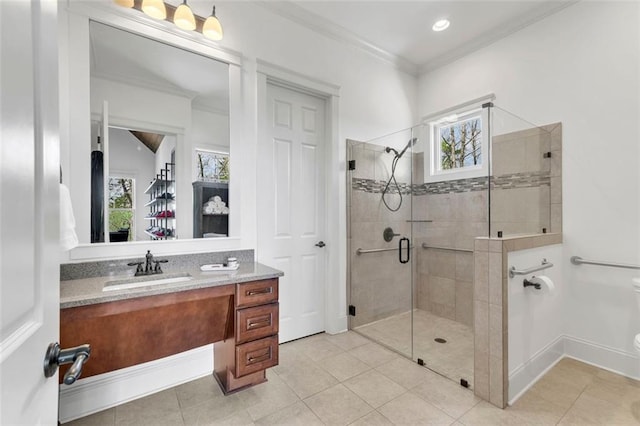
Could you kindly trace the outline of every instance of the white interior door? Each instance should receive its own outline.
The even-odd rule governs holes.
[[[280,281],[280,341],[284,342],[325,331],[325,281],[326,249],[321,242],[325,237],[325,187],[324,164],[325,138],[325,99],[267,83],[267,122],[265,127],[266,135],[261,140],[258,152],[258,257],[260,262],[284,271],[285,275]]]
[[[0,148],[0,418],[1,425],[57,425],[58,385],[57,374],[46,380],[43,370],[45,352],[49,343],[57,341],[59,333],[59,246],[58,179],[59,173],[57,41],[56,1],[0,1],[0,115],[1,119]]]

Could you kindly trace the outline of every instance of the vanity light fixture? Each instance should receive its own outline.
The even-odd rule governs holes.
[[[134,5],[134,0],[114,0],[116,4],[120,5],[120,6],[128,8],[132,8]]]
[[[161,0],[114,0],[115,3],[121,6],[141,11],[153,18],[174,23],[178,27],[184,30],[200,32],[205,37],[211,40],[218,41],[223,39],[223,31],[220,22],[216,16],[214,5],[212,13],[207,19],[197,15],[194,15],[186,0],[182,0],[182,4],[176,7]]]
[[[190,31],[196,29],[196,23],[194,15],[190,8],[187,4],[187,0],[183,0],[183,4],[179,5],[175,12],[173,21],[175,25],[184,30]]]
[[[223,39],[223,32],[222,27],[215,13],[215,6],[214,4],[212,14],[206,20],[203,25],[202,32],[204,36],[210,39],[217,41]]]
[[[167,17],[165,3],[161,0],[143,0],[142,2],[141,9],[144,13],[153,18],[160,20],[164,20]]]
[[[450,26],[450,22],[446,19],[441,19],[434,23],[433,27],[432,25],[432,30],[438,32],[442,31],[446,29]]]

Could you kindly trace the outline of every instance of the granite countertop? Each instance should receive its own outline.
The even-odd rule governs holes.
[[[106,276],[60,281],[60,309],[115,301],[147,296],[171,293],[196,289],[274,278],[284,276],[283,272],[258,263],[241,263],[239,268],[234,271],[215,271],[205,272],[192,268],[179,271],[190,274],[193,279],[186,281],[120,290],[103,291],[104,284],[109,281],[133,278],[133,274],[114,276]],[[171,278],[176,276],[173,271],[164,274],[152,275],[153,279]]]

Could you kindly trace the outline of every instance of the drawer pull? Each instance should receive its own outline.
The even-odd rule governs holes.
[[[266,318],[254,321],[249,322],[247,326],[247,329],[252,329],[252,328],[268,326],[271,324],[271,319],[270,317],[266,317]]]
[[[252,296],[262,294],[269,294],[273,292],[272,287],[270,287],[266,288],[257,290],[250,290],[246,291],[246,295],[248,296]]]
[[[271,358],[271,349],[269,348],[265,354],[258,357],[249,357],[248,360],[248,364],[250,364],[265,361]]]

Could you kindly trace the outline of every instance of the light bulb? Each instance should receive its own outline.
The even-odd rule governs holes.
[[[182,4],[176,9],[174,16],[174,21],[175,25],[184,30],[195,30],[196,26],[195,18],[189,6],[187,5],[186,0],[184,0]]]
[[[166,10],[164,2],[161,0],[143,0],[142,5],[142,11],[149,16],[156,19],[163,20],[166,18]]]
[[[222,27],[220,23],[215,14],[215,7],[214,5],[212,15],[207,18],[203,25],[202,32],[204,36],[212,40],[218,41],[223,38],[223,32]]]
[[[120,6],[128,8],[132,8],[134,5],[134,0],[114,0],[114,2]]]
[[[437,32],[442,31],[448,28],[450,24],[450,23],[447,19],[443,19],[438,21],[433,25],[432,30]]]

